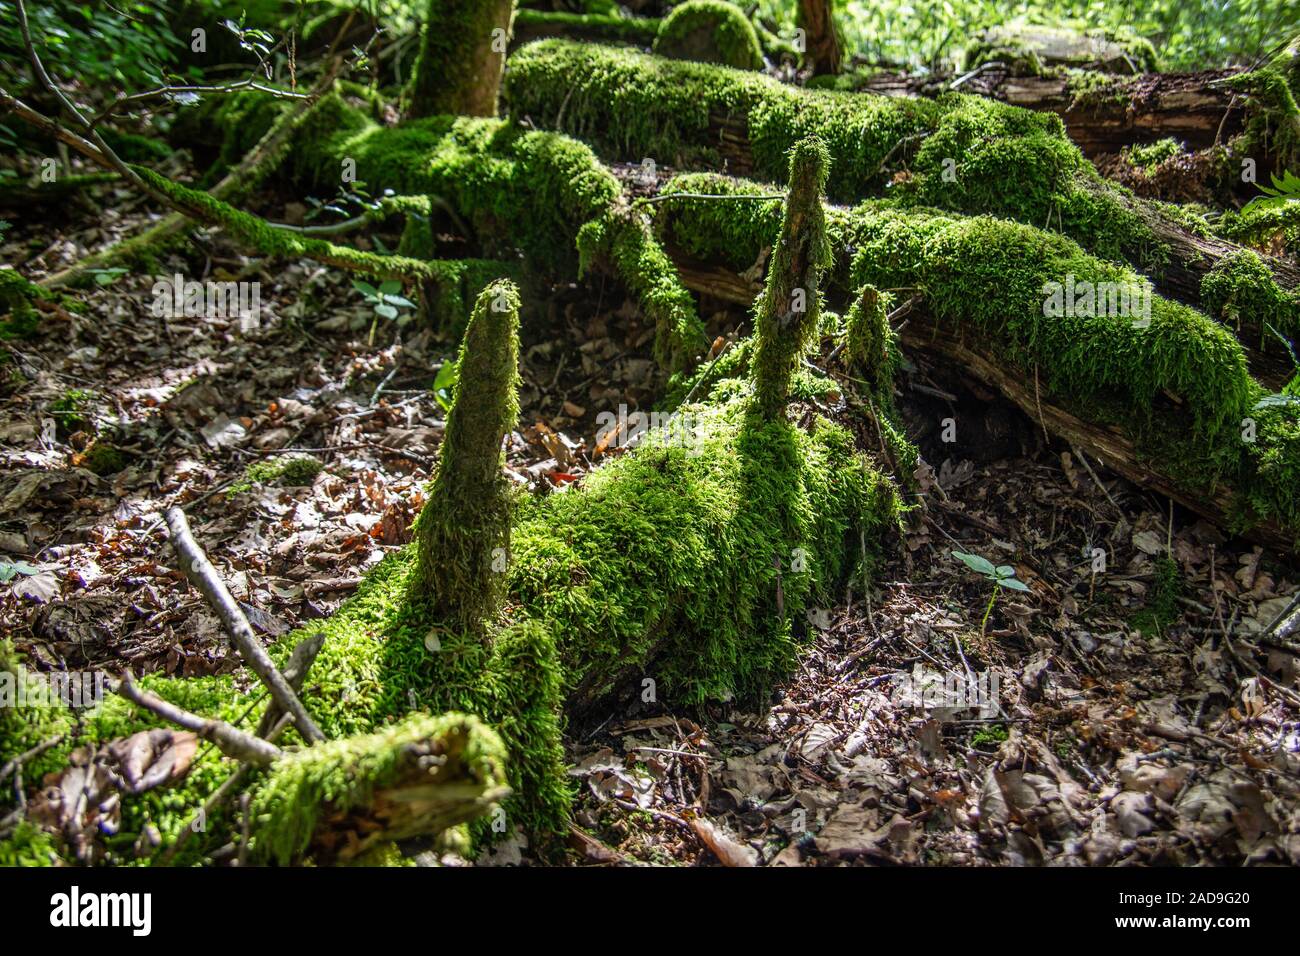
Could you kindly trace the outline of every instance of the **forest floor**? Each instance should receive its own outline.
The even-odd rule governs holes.
[[[811,624],[799,671],[760,709],[725,706],[685,714],[638,702],[568,731],[578,803],[571,861],[585,865],[624,862],[830,864],[1300,864],[1300,697],[1278,686],[1293,683],[1295,657],[1252,642],[1300,587],[1300,572],[1271,553],[1235,540],[1043,436],[1035,425],[976,386],[919,368],[905,377],[899,397],[914,432],[955,413],[967,438],[949,447],[921,438],[926,460],[910,525],[868,595],[849,592]],[[444,411],[429,388],[451,347],[418,328],[382,322],[369,342],[372,315],[346,277],[306,261],[262,269],[218,241],[208,247],[205,275],[262,281],[260,327],[150,315],[152,276],[103,274],[82,315],[55,309],[35,340],[5,343],[0,388],[0,555],[27,562],[0,590],[0,625],[39,668],[203,675],[240,667],[215,616],[177,569],[160,512],[183,504],[198,538],[268,642],[333,611],[374,563],[407,541],[441,440]],[[508,438],[508,474],[519,484],[555,494],[595,466],[595,410],[646,407],[661,385],[650,352],[653,331],[611,283],[554,290],[544,337],[524,324],[520,429]],[[0,258],[39,278],[140,227],[144,216],[125,194],[102,188],[94,200],[22,219],[3,237]],[[1014,566],[1029,593],[1002,592],[982,629],[989,587],[951,556],[955,549]],[[986,706],[937,707],[923,688],[988,673]],[[99,477],[88,470],[95,435],[126,450],[125,468]],[[1181,595],[1161,609],[1155,559],[1170,551],[1181,569]],[[290,452],[314,457],[320,473],[274,477],[256,467]],[[733,335],[745,316],[705,306],[712,335]],[[529,861],[523,841],[505,841],[487,862]],[[1094,548],[1105,550],[1107,571],[1094,574]],[[865,452],[878,441],[858,424]]]

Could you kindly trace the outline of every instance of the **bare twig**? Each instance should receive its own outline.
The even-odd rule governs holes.
[[[280,748],[222,721],[198,716],[140,688],[132,682],[129,671],[124,673],[121,681],[112,682],[111,688],[114,692],[169,722],[193,732],[216,745],[226,756],[258,766],[267,766],[281,755]]]
[[[300,692],[310,669],[323,645],[325,637],[324,632],[319,632],[297,644],[292,652],[284,672],[285,678],[295,693]],[[259,722],[256,735],[268,739],[272,728],[276,727],[285,713],[273,699]]]
[[[48,739],[11,759],[0,768],[0,782],[6,779],[10,773],[20,772],[22,765],[30,761],[59,743],[63,738],[62,734]]]
[[[191,582],[203,595],[216,612],[240,654],[267,687],[276,705],[284,712],[291,714],[300,733],[308,743],[317,743],[326,739],[292,688],[267,654],[229,590],[191,534],[184,511],[175,506],[166,511],[165,519],[183,570]]]

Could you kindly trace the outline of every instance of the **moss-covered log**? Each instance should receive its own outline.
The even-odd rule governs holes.
[[[308,184],[329,184],[345,159],[353,161],[358,172],[375,190],[391,189],[402,195],[434,195],[449,203],[473,228],[480,243],[495,260],[512,261],[522,252],[529,270],[554,278],[570,279],[593,267],[602,266],[622,278],[656,326],[656,353],[672,367],[685,367],[703,352],[707,343],[692,299],[650,231],[644,215],[633,208],[618,179],[598,162],[588,146],[563,136],[524,129],[516,124],[487,119],[435,117],[385,128],[336,96],[318,110],[313,127],[300,132],[296,153],[297,171]]]
[[[665,165],[726,167],[734,174],[781,182],[786,151],[807,134],[825,140],[837,164],[827,192],[834,201],[850,202],[887,194],[906,205],[999,216],[1060,232],[1102,258],[1126,260],[1154,278],[1160,291],[1183,302],[1200,303],[1203,277],[1238,248],[1165,205],[1141,200],[1103,179],[1069,139],[1059,118],[971,96],[950,94],[931,101],[793,88],[764,76],[709,65],[671,62],[635,51],[544,40],[522,48],[513,55],[505,92],[513,114],[583,138],[614,159],[652,157]],[[1279,287],[1289,290],[1300,284],[1300,270],[1287,261],[1265,260]]]
[[[1039,75],[1053,68],[1062,67],[1132,75],[1158,71],[1158,57],[1151,42],[1126,31],[1111,31],[1100,29],[1081,31],[1064,28],[1018,23],[983,30],[965,49],[965,65],[968,70],[993,62],[1000,62],[1013,72],[1023,75]]]
[[[629,17],[612,14],[574,13],[520,9],[515,15],[513,40],[517,44],[545,38],[559,38],[606,43],[627,43],[646,48],[652,47],[662,21],[658,18],[646,17]]]
[[[1195,310],[1153,294],[1140,274],[1088,255],[1070,240],[1011,222],[986,217],[966,218],[908,209],[886,202],[867,202],[854,208],[828,207],[828,232],[836,262],[828,276],[846,297],[864,285],[920,290],[925,305],[909,316],[908,344],[945,354],[1021,403],[1031,393],[1035,420],[1039,403],[1061,414],[1044,424],[1081,443],[1139,482],[1160,489],[1220,523],[1290,549],[1300,537],[1300,503],[1293,492],[1300,477],[1300,405],[1266,400],[1270,392],[1249,375],[1245,351],[1229,331]],[[729,203],[682,198],[660,202],[660,228],[683,266],[684,280],[695,287],[748,305],[758,290],[737,276],[777,241],[781,211],[776,202]],[[687,174],[667,183],[663,193],[761,195],[766,187],[711,174]],[[1053,300],[1067,285],[1081,292],[1071,308]]]
[[[424,7],[425,14],[419,51],[406,101],[406,114],[412,118],[442,114],[480,116],[496,116],[499,89],[514,11],[514,0],[430,0]]]
[[[1120,152],[1124,148],[1173,136],[1191,150],[1207,149],[1221,139],[1224,143],[1242,131],[1251,107],[1238,98],[1219,82],[1242,71],[1233,69],[1115,76],[1086,72],[1056,73],[1044,76],[1017,76],[1005,70],[989,69],[968,80],[960,89],[1028,109],[1054,113],[1060,117],[1070,138],[1088,158]],[[852,90],[893,96],[938,95],[950,86],[948,80],[937,86],[931,77],[875,72],[852,81]]]

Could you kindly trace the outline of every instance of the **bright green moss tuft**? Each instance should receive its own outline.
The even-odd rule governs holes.
[[[656,54],[673,59],[707,62],[747,70],[760,70],[763,64],[762,53],[757,35],[751,22],[737,6],[725,0],[688,0],[673,9],[663,21],[654,40],[653,49]]]
[[[72,712],[52,694],[50,686],[41,675],[29,669],[9,638],[0,638],[0,765],[42,743],[69,735],[73,726]],[[69,745],[56,746],[23,765],[22,772],[27,785],[39,785],[44,775],[63,766]],[[0,792],[0,807],[13,801],[13,786],[6,786]]]
[[[284,865],[299,859],[308,849],[322,817],[370,806],[373,796],[386,789],[418,786],[422,780],[435,790],[417,805],[411,832],[401,831],[402,798],[387,822],[394,830],[384,831],[389,840],[442,830],[460,823],[484,809],[475,802],[499,789],[504,779],[505,752],[497,736],[474,717],[453,713],[433,717],[419,713],[373,733],[330,741],[285,755],[273,764],[263,785],[257,788],[251,809],[255,822],[255,857]],[[434,760],[428,769],[414,774],[412,748],[430,751]]]
[[[1300,296],[1294,291],[1280,288],[1269,269],[1257,253],[1250,250],[1239,250],[1225,257],[1201,280],[1201,300],[1206,311],[1240,331],[1246,331],[1264,347],[1276,342],[1275,333],[1293,339],[1300,336]]]
[[[1291,200],[1281,204],[1266,206],[1259,204],[1251,205],[1238,212],[1229,212],[1222,217],[1215,231],[1223,237],[1266,253],[1300,259],[1300,200]]]
[[[313,456],[304,454],[291,454],[272,457],[250,463],[245,469],[243,477],[228,488],[226,494],[231,497],[250,491],[254,487],[280,481],[289,486],[310,485],[323,468],[322,463]]]
[[[59,847],[54,837],[44,830],[25,820],[18,822],[13,832],[7,837],[0,841],[0,867],[45,867],[63,865]]]
[[[0,335],[0,339],[29,338],[35,334],[39,326],[39,314],[33,303],[46,297],[46,293],[40,287],[26,279],[12,267],[0,268]]]

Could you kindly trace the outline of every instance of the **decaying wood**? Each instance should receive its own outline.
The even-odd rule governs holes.
[[[1063,76],[1016,77],[1003,67],[990,65],[959,86],[962,92],[975,93],[1028,109],[1055,113],[1061,117],[1071,138],[1089,158],[1117,153],[1125,147],[1174,136],[1192,150],[1204,149],[1241,131],[1248,107],[1217,82],[1241,72],[1234,69],[1153,74],[1113,79],[1112,88],[1081,97],[1071,91],[1069,79]],[[865,80],[863,91],[894,96],[936,95],[950,88],[952,82],[911,75],[882,73]]]
[[[284,712],[292,715],[300,733],[309,744],[327,739],[304,707],[297,694],[277,668],[255,635],[247,619],[223,581],[192,536],[183,510],[174,506],[165,513],[166,521],[183,570],[191,582],[208,601],[215,611],[240,654],[267,687],[276,705]]]
[[[997,359],[986,345],[955,333],[951,326],[940,326],[920,303],[911,309],[899,335],[904,347],[942,359],[946,367],[958,370],[1000,393],[1052,434],[1075,446],[1134,483],[1163,495],[1222,526],[1231,524],[1233,489],[1224,485],[1199,495],[1175,484],[1171,478],[1154,469],[1134,445],[1119,429],[1087,422],[1036,394],[1032,376]],[[690,261],[669,247],[685,284],[694,291],[749,308],[761,290],[761,285],[722,266]],[[1243,536],[1288,552],[1295,543],[1274,522],[1256,526]]]
[[[1168,250],[1167,266],[1152,276],[1156,288],[1164,295],[1192,305],[1199,305],[1201,280],[1230,254],[1239,251],[1241,247],[1228,241],[1196,235],[1160,209],[1158,204],[1127,194],[1104,182],[1098,182],[1097,189],[1112,189],[1116,200],[1139,215]],[[707,143],[719,152],[730,175],[752,178],[754,167],[753,156],[748,134],[748,117],[745,111],[738,109],[728,113],[714,111],[710,115]],[[1263,260],[1280,286],[1286,289],[1300,287],[1300,266],[1285,259],[1262,255]],[[1276,364],[1272,359],[1261,364],[1259,374],[1267,379],[1269,364]],[[1242,343],[1250,351],[1251,343]],[[1253,354],[1252,363],[1258,358]]]

